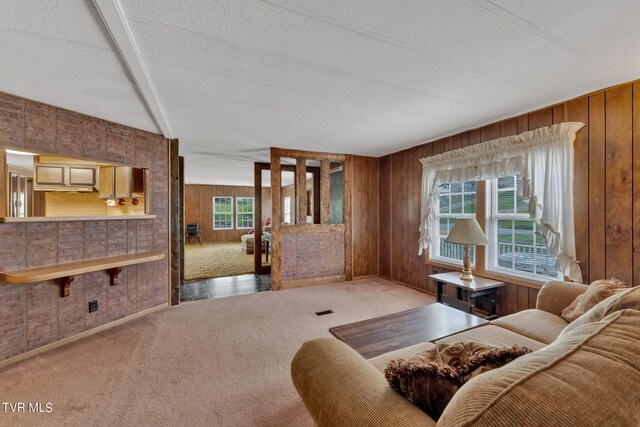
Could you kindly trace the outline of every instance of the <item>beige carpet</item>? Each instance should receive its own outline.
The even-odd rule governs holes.
[[[49,414],[0,414],[0,425],[142,426],[311,426],[311,421],[290,380],[290,361],[303,342],[316,336],[329,336],[329,327],[400,311],[435,302],[433,297],[382,279],[369,279],[352,282],[186,303],[142,318],[0,370],[0,394],[3,402],[51,402],[54,410]],[[332,308],[334,314],[316,318],[313,312]]]
[[[254,254],[248,254],[242,250],[240,242],[234,243],[215,243],[199,245],[185,245],[185,280],[189,280],[238,275],[254,272]],[[266,265],[265,256],[263,252],[263,265]]]

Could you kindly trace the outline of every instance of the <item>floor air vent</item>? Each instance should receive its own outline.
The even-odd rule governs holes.
[[[334,313],[331,309],[317,312],[315,312],[316,317],[317,316],[322,316]]]

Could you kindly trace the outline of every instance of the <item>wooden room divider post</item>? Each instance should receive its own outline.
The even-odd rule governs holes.
[[[265,164],[256,162],[254,165],[254,205],[255,215],[254,226],[255,230],[254,235],[254,271],[256,275],[265,274],[262,265],[261,257],[262,255],[261,249],[262,233],[262,224],[263,220],[262,215],[262,170],[265,169]]]
[[[278,149],[271,148],[271,178],[272,200],[272,238],[271,242],[272,252],[271,266],[272,284],[272,290],[281,290],[282,275],[281,268],[280,239],[280,232],[282,220],[281,181],[281,173],[280,154]]]
[[[330,222],[330,160],[322,160],[321,163],[320,182],[321,190],[320,188],[321,220],[321,224],[329,224]]]
[[[182,210],[182,204],[180,186],[180,176],[179,143],[178,139],[171,139],[169,142],[169,153],[170,189],[169,194],[170,200],[169,204],[170,208],[169,218],[170,228],[170,295],[169,301],[171,305],[177,305],[180,301],[181,261],[181,252],[184,251],[184,242],[181,238]]]

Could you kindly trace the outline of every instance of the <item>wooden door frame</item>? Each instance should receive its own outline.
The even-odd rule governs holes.
[[[169,149],[169,231],[169,269],[169,305],[178,305],[180,302],[180,288],[183,278],[183,264],[184,242],[183,234],[184,220],[184,203],[183,199],[184,195],[183,191],[184,181],[184,161],[179,155],[179,143],[178,139],[168,139]]]
[[[254,271],[256,275],[270,274],[271,270],[271,266],[262,266],[262,254],[261,250],[263,218],[262,217],[262,172],[265,170],[270,170],[270,163],[255,162],[254,165],[254,210],[255,214],[254,221]]]

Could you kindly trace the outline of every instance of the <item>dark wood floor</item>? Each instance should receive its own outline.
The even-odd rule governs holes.
[[[260,276],[253,274],[223,277],[193,281],[186,283],[180,289],[180,300],[183,302],[205,299],[219,298],[231,296],[242,295],[271,290],[271,275],[266,275]]]

